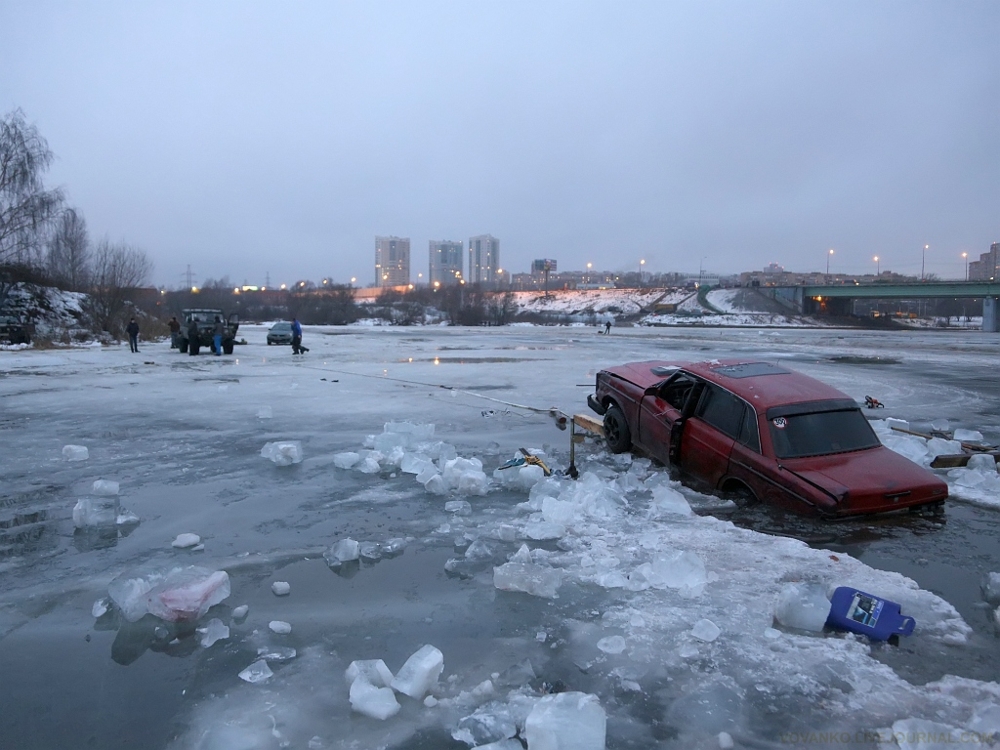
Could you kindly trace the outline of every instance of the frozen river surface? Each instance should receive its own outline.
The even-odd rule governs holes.
[[[269,748],[448,749],[500,741],[497,750],[522,747],[525,718],[544,695],[565,690],[595,695],[606,716],[607,748],[828,747],[929,747],[980,744],[1000,727],[1000,657],[993,610],[979,589],[984,574],[1000,570],[996,478],[961,472],[948,477],[953,496],[942,518],[905,517],[831,524],[733,508],[679,486],[646,461],[612,456],[591,441],[579,448],[580,480],[539,479],[532,470],[493,471],[523,448],[542,453],[557,470],[568,465],[568,438],[546,415],[517,405],[582,412],[598,369],[627,360],[745,356],[781,361],[861,399],[872,394],[917,430],[941,419],[1000,443],[1000,393],[996,366],[1000,340],[994,335],[826,331],[616,329],[606,337],[589,328],[307,329],[307,356],[264,345],[264,327],[246,327],[247,344],[230,357],[188,357],[156,342],[131,355],[125,348],[0,353],[0,744],[5,748],[186,748],[250,750]],[[793,631],[775,622],[776,602],[789,583],[854,586],[898,602],[919,624],[897,648],[838,633]],[[133,623],[106,600],[112,580],[190,565],[227,573],[232,593],[193,624],[168,623],[149,614]],[[354,660],[382,659],[393,673],[424,644],[442,652],[444,669],[425,701],[398,694],[400,710],[383,721],[353,711],[344,672]],[[120,483],[119,503],[140,520],[117,527],[74,529],[73,510],[100,478]],[[401,547],[362,545],[368,557],[330,566],[323,554],[343,539]],[[260,455],[266,443],[300,441],[303,461],[282,467]],[[419,436],[378,438],[379,454],[367,453],[387,422],[419,424]],[[273,675],[253,684],[238,675],[263,655]],[[229,634],[208,646],[204,628],[216,618]],[[504,565],[508,581],[533,593],[497,588],[494,570]],[[177,548],[171,543],[183,533],[198,534],[203,547]],[[453,454],[473,461],[432,478]],[[85,461],[64,457],[66,445],[87,447]],[[276,595],[275,582],[288,582],[290,594]]]

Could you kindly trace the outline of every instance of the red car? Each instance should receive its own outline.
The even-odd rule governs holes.
[[[617,454],[634,448],[680,471],[682,478],[699,489],[718,492],[744,502],[761,501],[804,513],[835,517],[876,513],[930,505],[942,505],[948,494],[947,485],[932,473],[882,445],[854,400],[822,382],[780,366],[763,362],[717,361],[682,364],[653,361],[626,364],[598,372],[595,393],[587,397],[589,406],[604,418],[604,431],[610,449]]]

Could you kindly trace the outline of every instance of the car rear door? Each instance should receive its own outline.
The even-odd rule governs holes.
[[[681,443],[679,462],[681,470],[695,482],[709,489],[715,489],[728,471],[730,458],[734,444],[742,429],[747,407],[743,401],[728,391],[709,382],[704,388],[697,406],[692,417],[685,422]]]
[[[647,390],[640,403],[636,442],[658,460],[665,464],[671,463],[670,454],[671,437],[674,424],[681,418],[686,402],[698,383],[690,374],[679,372],[663,383]]]

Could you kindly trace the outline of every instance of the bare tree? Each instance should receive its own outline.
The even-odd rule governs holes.
[[[72,208],[68,208],[60,214],[48,243],[47,268],[53,281],[73,291],[84,291],[88,284],[90,253],[90,244],[85,220],[82,215]]]
[[[62,202],[62,191],[58,189],[46,190],[42,179],[53,158],[45,140],[34,125],[27,123],[21,109],[16,109],[0,120],[0,264],[30,265],[36,258],[36,253],[42,244],[45,227],[56,214]]]
[[[93,255],[91,278],[91,292],[89,300],[93,317],[102,330],[118,335],[124,328],[127,307],[136,291],[141,287],[147,285],[154,266],[146,253],[123,242],[114,244],[105,239],[98,243]]]

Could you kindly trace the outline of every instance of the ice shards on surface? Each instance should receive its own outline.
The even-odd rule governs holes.
[[[206,648],[210,647],[217,641],[230,638],[230,630],[228,626],[224,625],[220,619],[216,618],[212,618],[204,627],[196,629],[200,636],[199,643]]]
[[[658,556],[651,562],[639,565],[630,577],[631,588],[643,589],[647,586],[658,589],[669,588],[678,589],[687,594],[697,594],[708,581],[708,577],[704,563],[696,553],[685,551],[678,551],[670,554]]]
[[[523,545],[507,564],[494,568],[493,582],[496,589],[522,592],[543,598],[557,598],[558,590],[562,583],[563,575],[559,569],[538,565],[531,562],[530,553],[526,545]]]
[[[212,571],[198,566],[174,567],[168,571],[133,575],[123,574],[112,581],[108,588],[109,594],[128,622],[136,622],[148,612],[169,622],[195,621],[205,614],[211,607],[227,598],[231,592],[228,574],[224,571]]]
[[[92,494],[99,496],[115,496],[119,494],[120,487],[118,482],[109,480],[100,480],[95,480],[92,486]]]
[[[355,466],[361,459],[360,453],[352,452],[340,452],[342,453],[335,454],[333,458],[335,467],[342,469],[349,469]]]
[[[338,541],[331,546],[323,555],[323,556],[329,567],[337,568],[347,562],[358,560],[360,556],[360,544],[356,541],[350,538],[346,538]]]
[[[774,617],[784,626],[814,632],[822,632],[831,609],[831,603],[826,594],[826,587],[819,583],[788,583],[783,586],[779,594]]]
[[[479,750],[484,747],[491,748],[497,747],[493,743],[503,742],[515,737],[517,730],[517,720],[508,705],[497,701],[491,701],[480,706],[470,715],[459,720],[457,728],[452,731],[452,737],[456,740],[467,744]],[[516,747],[523,750],[523,746],[515,740]],[[492,683],[487,683],[492,688]]]
[[[261,456],[270,460],[275,464],[279,466],[287,466],[301,462],[303,455],[300,441],[280,441],[278,442],[268,442],[261,450]]]
[[[189,548],[194,547],[200,543],[201,539],[199,535],[192,533],[182,533],[175,538],[171,544],[174,548]]]
[[[89,459],[89,451],[87,447],[78,445],[65,445],[62,450],[62,455],[65,460],[72,461],[81,461]]]
[[[394,676],[382,659],[373,659],[369,660],[357,660],[352,662],[345,671],[345,679],[348,685],[353,684],[354,681],[360,677],[366,680],[375,687],[391,687]]]
[[[598,649],[605,653],[614,655],[622,653],[626,647],[626,642],[624,638],[618,635],[601,638],[596,644]]]
[[[249,683],[254,684],[265,681],[274,675],[272,671],[265,660],[261,659],[256,661],[240,672],[238,676],[243,680]]]
[[[119,509],[119,502],[117,496],[108,496],[104,497],[87,497],[79,499],[72,511],[74,526],[79,529],[88,527],[113,526],[118,523]]]
[[[684,516],[689,516],[693,514],[690,506],[682,494],[673,488],[663,485],[653,487],[651,507],[654,513],[658,515],[665,514],[674,514]]]
[[[707,619],[701,619],[695,623],[690,632],[695,639],[705,642],[712,642],[716,640],[721,633],[721,629],[713,622]]]
[[[525,724],[525,734],[529,750],[604,750],[606,738],[606,714],[596,695],[577,692],[565,692],[546,696],[539,700],[528,715]]]
[[[349,699],[353,710],[375,719],[384,721],[399,712],[401,708],[392,689],[388,687],[377,687],[368,682],[364,677],[359,677],[350,684]]]
[[[424,645],[408,658],[391,683],[392,688],[417,700],[421,700],[424,696],[434,685],[443,670],[443,653],[432,645]]]

